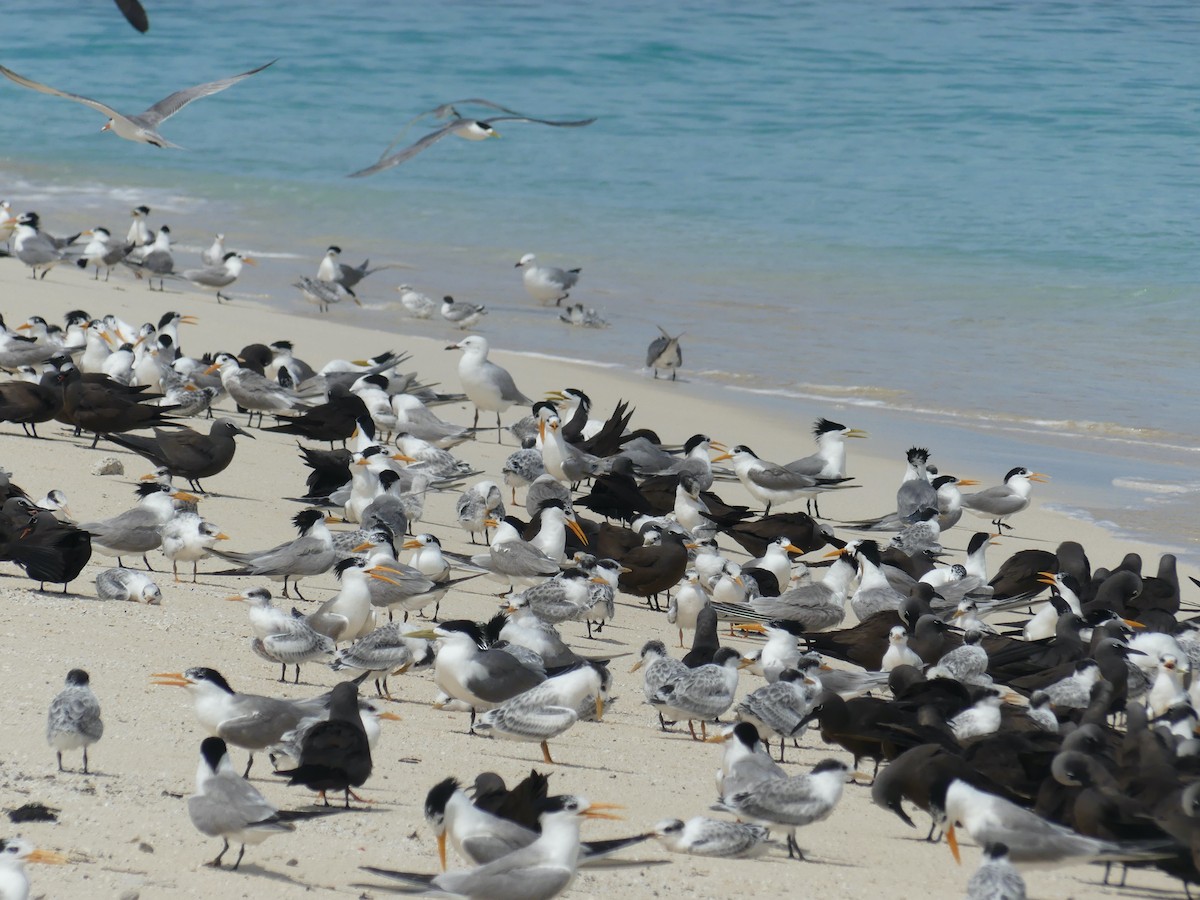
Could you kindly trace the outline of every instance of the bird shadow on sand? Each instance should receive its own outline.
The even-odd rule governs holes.
[[[80,600],[97,600],[98,598],[93,595],[82,594],[71,592],[64,592],[60,590],[52,590],[40,589],[30,589],[31,593],[43,596],[56,598]]]
[[[317,886],[296,879],[284,873],[265,868],[254,862],[247,863],[243,862],[236,871],[222,865],[221,870],[235,876],[250,876],[295,886],[300,888],[311,889]]]

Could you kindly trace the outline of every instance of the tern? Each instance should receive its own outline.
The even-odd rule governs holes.
[[[257,261],[253,257],[235,252],[227,252],[217,262],[199,269],[185,269],[178,274],[198,287],[214,291],[218,302],[231,299],[228,294],[222,294],[222,290],[233,284],[240,275],[244,264],[257,265]]]
[[[1012,529],[1011,525],[1006,524],[1005,520],[1029,507],[1032,482],[1042,483],[1049,477],[1042,473],[1031,471],[1023,467],[1015,467],[1005,475],[1004,484],[988,488],[982,491],[962,495],[961,506],[984,518],[988,518],[1001,531],[1006,528]]]
[[[654,826],[652,833],[667,850],[676,853],[708,857],[745,858],[760,856],[770,847],[768,829],[764,826],[719,820],[701,816],[697,816],[685,821],[678,819],[663,819]]]
[[[63,97],[85,105],[106,115],[109,119],[100,131],[109,131],[126,140],[153,145],[162,148],[183,149],[161,137],[157,130],[161,123],[195,100],[220,92],[274,64],[275,59],[266,64],[232,77],[186,88],[171,94],[141,113],[127,116],[100,102],[90,98],[60,90],[34,81],[0,65],[0,73],[20,85],[42,93]]]
[[[462,118],[456,118],[426,135],[411,145],[391,155],[386,155],[373,165],[352,173],[348,177],[356,178],[368,176],[403,163],[449,135],[454,135],[472,141],[479,141],[501,136],[491,125],[497,122],[525,122],[557,127],[573,128],[586,126],[596,122],[595,118],[571,121],[555,121],[516,115],[506,115],[481,120]]]
[[[47,728],[47,740],[56,750],[59,771],[63,771],[62,754],[64,750],[83,749],[82,773],[88,774],[88,747],[100,740],[104,731],[104,724],[100,715],[100,704],[91,689],[89,674],[82,669],[76,668],[68,672],[64,689],[54,698],[49,710]]]
[[[64,864],[68,861],[67,857],[52,851],[36,848],[21,838],[0,838],[0,896],[8,900],[28,900],[30,893],[30,882],[23,865],[27,862],[46,864]]]
[[[581,848],[580,825],[584,818],[614,819],[619,817],[601,810],[614,808],[608,804],[593,804],[583,797],[567,795],[542,800],[540,819],[541,835],[529,845],[474,869],[431,876],[425,876],[374,867],[363,867],[368,871],[380,876],[402,880],[428,889],[432,893],[472,898],[476,900],[550,900],[566,891],[577,876]]]

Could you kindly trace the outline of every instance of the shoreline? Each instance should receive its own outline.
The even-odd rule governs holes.
[[[301,686],[277,684],[278,668],[250,654],[246,610],[221,598],[264,581],[210,574],[224,566],[205,560],[197,586],[156,575],[164,596],[162,606],[94,602],[93,578],[110,560],[96,555],[67,597],[32,592],[28,580],[4,566],[0,598],[11,612],[0,632],[0,667],[10,688],[8,753],[0,763],[0,787],[7,807],[35,800],[62,809],[58,825],[22,825],[23,837],[70,854],[72,865],[31,868],[35,892],[60,897],[257,895],[266,887],[273,896],[386,896],[390,892],[357,868],[364,864],[431,873],[436,867],[433,839],[420,811],[426,789],[449,774],[468,781],[482,770],[495,769],[512,784],[534,768],[552,771],[551,789],[624,805],[626,821],[584,830],[593,839],[645,831],[661,818],[707,813],[721,751],[677,733],[661,734],[625,655],[613,661],[615,701],[600,724],[583,723],[552,743],[556,766],[542,766],[537,746],[467,737],[465,715],[431,709],[436,690],[428,673],[414,673],[391,680],[402,722],[387,724],[375,753],[376,771],[363,789],[374,802],[367,810],[301,823],[296,832],[248,849],[239,874],[203,868],[219,848],[193,830],[185,813],[202,732],[182,691],[149,686],[148,674],[202,664],[219,669],[238,690],[287,697],[313,696],[341,679],[319,663],[304,666]],[[911,879],[932,900],[961,897],[979,852],[969,848],[964,866],[955,866],[946,847],[925,844],[890,814],[872,806],[867,788],[852,785],[829,820],[801,830],[798,839],[813,863],[790,862],[775,852],[764,860],[736,861],[673,856],[649,842],[625,854],[627,858],[671,864],[584,872],[568,896],[605,898],[616,891],[674,897],[772,891],[800,875],[817,894],[866,900]],[[4,309],[12,325],[36,310],[51,321],[73,307],[143,322],[172,307],[201,317],[198,325],[184,329],[180,343],[191,354],[288,336],[302,359],[356,358],[390,348],[413,353],[403,367],[455,390],[457,355],[443,350],[448,341],[387,334],[240,302],[218,306],[208,295],[152,293],[75,279],[21,284],[24,266],[0,262],[0,288],[17,300]],[[633,425],[654,425],[666,441],[680,441],[702,427],[725,441],[750,440],[764,457],[786,460],[798,444],[810,449],[809,424],[760,415],[752,406],[715,404],[700,385],[659,382],[630,373],[525,357],[496,347],[492,355],[532,397],[565,386],[584,386],[604,414],[623,396],[636,408]],[[233,467],[210,481],[200,512],[230,535],[229,550],[253,549],[286,539],[297,505],[277,498],[296,495],[305,474],[291,437],[256,431],[254,441],[240,440]],[[146,469],[141,460],[104,443],[97,453],[53,428],[37,442],[0,427],[0,456],[16,482],[36,495],[60,486],[79,520],[116,514],[132,504],[130,482]],[[44,737],[45,711],[68,667],[88,668],[107,723],[106,735],[90,752],[94,774],[57,773]],[[1063,518],[1046,508],[1058,498],[1054,482],[1040,488],[988,561],[992,568],[1021,547],[1051,547],[1065,538],[1084,542],[1095,566],[1115,565],[1127,551],[1139,550],[1152,570],[1159,551],[1150,544],[1120,541],[1097,527]],[[878,435],[849,444],[848,470],[863,488],[827,495],[822,510],[840,520],[875,514],[891,502],[905,445],[885,445]],[[584,653],[635,654],[647,636],[675,644],[675,629],[634,598],[619,594],[617,619],[590,643],[578,624],[563,627],[564,637]],[[1027,875],[1031,896],[1061,898],[1097,890],[1101,869],[1076,867]],[[495,612],[497,586],[483,580],[466,583],[443,602],[442,617],[484,618]],[[450,551],[473,552],[454,524],[454,493],[432,496],[419,529],[437,533]],[[468,441],[458,452],[493,479],[513,445]],[[311,798],[268,774],[258,762],[251,781],[284,808],[302,808]],[[825,758],[845,756],[810,732],[785,766],[794,775]],[[124,462],[125,477],[91,476],[91,464],[104,455]],[[328,575],[304,581],[310,601],[331,597],[337,583]],[[1173,889],[1174,883],[1157,873],[1134,872],[1130,886]],[[470,422],[470,408],[451,404],[436,411],[451,422]],[[718,492],[731,502],[748,502],[739,484],[719,483]],[[946,547],[962,548],[976,521],[952,531]],[[953,456],[939,451],[934,459],[949,465]],[[743,675],[741,693],[757,684]]]

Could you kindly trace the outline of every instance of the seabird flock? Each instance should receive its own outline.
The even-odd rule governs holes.
[[[1135,553],[1102,569],[1072,540],[1051,550],[1023,546],[1012,525],[1045,475],[1016,464],[996,485],[965,493],[972,480],[938,474],[925,447],[908,449],[895,499],[873,519],[821,519],[818,498],[862,486],[848,473],[846,440],[866,433],[823,418],[814,424],[815,453],[781,464],[702,434],[662,434],[671,423],[639,420],[626,402],[597,419],[586,392],[567,388],[533,401],[475,333],[454,342],[460,393],[441,392],[402,367],[404,354],[310,365],[285,340],[185,355],[178,312],[139,326],[74,309],[60,327],[35,314],[12,330],[0,319],[0,366],[16,376],[0,385],[0,420],[83,454],[104,442],[142,457],[154,471],[137,484],[135,504],[97,521],[74,521],[60,490],[39,499],[16,483],[37,476],[33,464],[0,476],[0,557],[35,582],[68,590],[98,553],[118,563],[95,573],[97,599],[157,605],[172,600],[155,582],[149,554],[156,550],[197,577],[238,577],[254,654],[299,684],[302,664],[353,674],[324,693],[296,700],[239,692],[227,675],[204,665],[154,675],[154,684],[185,688],[203,737],[187,813],[198,832],[223,843],[212,867],[237,843],[236,870],[248,847],[326,816],[354,815],[375,774],[396,764],[375,749],[391,702],[416,678],[437,686],[437,709],[466,714],[469,733],[537,745],[543,765],[567,769],[618,694],[645,698],[643,741],[672,740],[677,753],[720,766],[709,815],[663,819],[615,840],[583,840],[584,820],[616,818],[613,805],[550,791],[538,770],[511,787],[491,771],[425,786],[424,811],[445,867],[448,843],[468,868],[428,875],[371,865],[365,871],[411,890],[480,898],[551,898],[568,891],[581,866],[649,864],[621,853],[652,837],[670,854],[823,861],[802,848],[802,827],[820,828],[850,792],[869,792],[874,804],[914,828],[913,809],[929,814],[928,840],[945,840],[956,859],[963,832],[984,851],[966,892],[975,900],[1025,897],[1021,869],[1103,861],[1103,882],[1156,867],[1187,885],[1200,882],[1199,678],[1200,627],[1188,618],[1172,554],[1150,576]],[[151,236],[140,206],[123,244],[104,228],[60,240],[43,231],[36,212],[15,216],[4,206],[14,254],[38,278],[63,261],[106,270],[127,263],[148,279],[178,277],[222,294],[251,259],[215,240],[199,268],[175,272],[168,225]],[[239,461],[239,440],[300,441],[294,539],[263,549],[221,549],[231,538],[201,515],[206,486]],[[46,736],[64,773],[64,754],[82,751],[81,776],[104,732],[98,686],[77,666],[49,705]],[[397,166],[450,135],[483,141],[504,121],[577,128],[596,120],[540,120],[477,98],[445,104],[420,115],[450,120],[354,177]],[[169,148],[157,127],[185,106],[265,70],[274,63],[184,90],[133,116],[0,68],[14,83],[99,109],[119,138]],[[342,264],[331,246],[316,276],[297,285],[323,309],[348,297],[373,268]],[[70,863],[15,837],[0,839],[0,897],[28,897],[27,862]],[[562,305],[581,273],[519,259],[525,287],[538,304]],[[268,754],[279,782],[316,790],[322,802],[287,811],[248,778],[256,754]],[[505,586],[497,614],[481,622],[462,609],[483,576]],[[682,366],[678,339],[661,330],[645,359],[655,378]],[[487,310],[445,298],[440,310],[449,325],[469,330]],[[340,585],[332,596],[304,598],[299,581],[333,573]],[[403,284],[403,305],[413,316],[431,317],[439,305]],[[785,761],[788,743],[830,754],[809,767]],[[433,409],[451,403],[474,407],[472,425],[442,419]],[[275,607],[266,579],[308,605],[291,612]],[[496,466],[490,431],[520,444]],[[992,573],[986,555],[1000,537],[1012,551]],[[666,645],[692,632],[691,650],[677,660]],[[502,114],[468,119],[455,108],[475,104]],[[283,498],[248,499],[282,518]],[[992,527],[972,533],[962,522],[967,511]],[[204,414],[213,419],[206,434],[182,423]],[[249,752],[244,770],[234,766],[231,751]],[[634,676],[613,660],[632,655]],[[697,791],[681,784],[680,806]]]

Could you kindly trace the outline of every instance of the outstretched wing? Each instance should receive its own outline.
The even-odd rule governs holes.
[[[194,100],[220,92],[274,64],[278,60],[272,60],[266,64],[232,77],[183,89],[172,94],[158,102],[141,114],[139,118],[153,127],[170,117]]]
[[[426,135],[405,149],[382,159],[370,167],[351,173],[348,177],[364,177],[395,166],[406,161],[453,132],[456,128],[460,127],[460,120],[457,119]]]
[[[69,99],[86,105],[112,118],[122,116],[116,110],[96,100],[57,89],[26,78],[1,65],[0,66],[0,73],[16,83],[39,92]]]
[[[596,118],[590,118],[582,120],[559,121],[542,119],[517,115],[515,116],[502,116],[489,118],[483,121],[489,124],[500,121],[512,121],[527,122],[556,127],[582,127],[587,126],[595,122]]]
[[[149,28],[149,22],[147,14],[139,0],[115,0],[116,4],[129,23],[139,32],[146,33]]]

